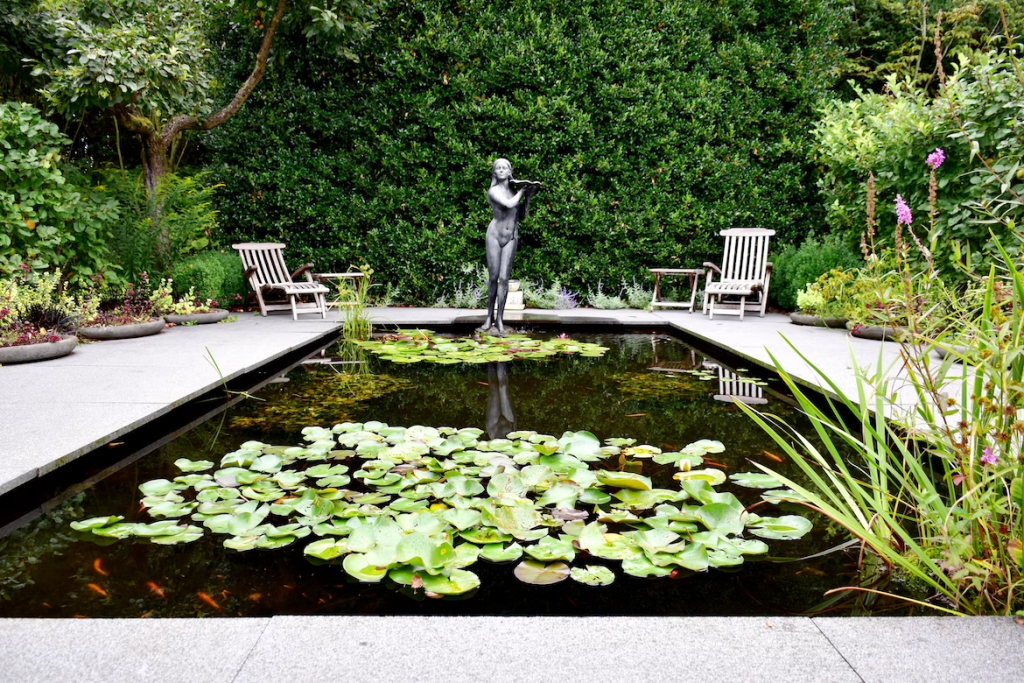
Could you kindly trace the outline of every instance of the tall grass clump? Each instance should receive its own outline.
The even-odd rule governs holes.
[[[344,339],[349,340],[360,340],[369,338],[372,331],[372,325],[365,310],[367,305],[374,270],[367,265],[362,265],[357,269],[364,275],[360,282],[356,284],[345,278],[339,279],[336,284],[337,290],[337,306],[344,311],[342,330]]]

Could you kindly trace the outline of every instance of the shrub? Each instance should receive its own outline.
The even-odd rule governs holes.
[[[223,305],[246,293],[247,286],[244,280],[241,260],[237,254],[214,251],[205,251],[176,263],[171,271],[174,293],[180,296],[192,289],[201,296],[216,299]]]
[[[803,313],[824,317],[846,318],[849,314],[849,309],[853,300],[853,290],[852,285],[856,278],[859,270],[850,271],[836,268],[822,275],[797,293],[797,310]]]
[[[116,203],[96,188],[90,188],[86,179],[61,157],[60,148],[70,142],[54,124],[42,118],[38,110],[26,103],[4,102],[0,104],[0,277],[12,275],[23,263],[36,272],[59,267],[67,279],[76,284],[84,284],[92,275],[99,274],[108,279],[116,279],[116,274],[106,252],[111,228],[119,220]]]
[[[729,0],[717,3],[652,0],[536,0],[526,5],[467,0],[403,0],[392,4],[363,46],[359,64],[341,63],[282,34],[274,45],[290,58],[274,62],[245,108],[203,140],[212,153],[207,166],[225,186],[217,195],[222,222],[234,241],[285,241],[297,259],[314,261],[325,270],[358,261],[372,264],[381,282],[397,282],[410,297],[433,302],[458,275],[462,262],[484,263],[484,233],[491,214],[485,199],[491,162],[499,155],[511,159],[516,177],[541,180],[547,188],[536,196],[522,225],[514,277],[549,282],[557,279],[576,292],[597,281],[616,282],[646,273],[647,268],[700,263],[721,250],[720,229],[751,224],[775,228],[784,241],[792,241],[823,220],[814,185],[817,172],[809,133],[820,98],[830,89],[840,51],[832,39],[841,9],[826,0]],[[225,31],[226,56],[236,55],[239,73],[251,68],[251,43]]]
[[[785,249],[773,259],[773,269],[769,293],[779,307],[785,310],[796,310],[798,292],[821,276],[837,268],[842,269],[855,268],[863,262],[862,258],[857,254],[837,235],[829,235],[818,241],[812,233],[799,247],[791,246]]]
[[[588,303],[595,308],[610,310],[627,308],[628,304],[619,295],[606,294],[602,293],[602,285],[599,280],[596,293],[589,290],[587,299]]]
[[[635,277],[631,284],[623,280],[623,291],[631,308],[640,309],[645,309],[651,306],[653,298],[653,289],[648,289],[641,283],[637,283]]]
[[[115,197],[122,209],[122,218],[113,231],[111,243],[112,253],[127,280],[136,280],[140,273],[166,275],[172,270],[173,264],[208,247],[217,232],[217,211],[213,208],[212,200],[216,185],[209,185],[206,181],[207,173],[198,173],[193,176],[182,176],[171,173],[164,175],[153,192],[146,192],[142,171],[125,172],[109,169],[103,172],[104,184],[110,194]],[[171,264],[166,263],[160,244],[160,233],[167,233],[170,247],[168,254]],[[161,206],[161,211],[155,211],[153,206]]]
[[[825,172],[819,183],[829,225],[851,242],[856,242],[865,228],[864,218],[867,208],[866,182],[870,171],[874,173],[879,204],[888,206],[899,192],[915,214],[929,215],[929,177],[925,159],[936,147],[945,150],[945,161],[935,174],[939,192],[933,231],[921,226],[916,230],[923,243],[932,247],[936,270],[947,279],[959,280],[965,277],[956,264],[961,252],[971,252],[971,267],[983,272],[996,251],[990,230],[1009,247],[1017,245],[1007,221],[1024,219],[1024,203],[1007,200],[1024,194],[1024,174],[1017,173],[1024,161],[1024,147],[1018,143],[1024,136],[1024,79],[1017,76],[1012,58],[995,52],[962,57],[960,66],[947,82],[948,97],[931,98],[924,92],[890,78],[885,94],[859,92],[856,101],[828,103],[815,130]],[[892,245],[897,213],[890,209],[878,213],[878,234]],[[963,135],[951,112],[951,104],[967,134]]]

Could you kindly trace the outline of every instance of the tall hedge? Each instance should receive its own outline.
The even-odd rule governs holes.
[[[536,197],[522,229],[516,275],[581,285],[646,275],[646,267],[691,266],[721,251],[720,229],[752,225],[776,228],[781,241],[794,241],[820,223],[810,134],[818,102],[829,87],[840,53],[832,41],[839,13],[829,0],[591,0],[563,1],[404,0],[393,4],[363,48],[360,63],[341,62],[286,38],[261,85],[241,113],[207,139],[211,168],[225,186],[218,199],[223,225],[235,239],[286,241],[293,262],[313,260],[323,269],[368,261],[380,280],[397,282],[407,294],[428,300],[459,275],[463,262],[483,262],[490,163],[499,155],[511,159],[515,177],[542,180],[548,189]],[[243,74],[253,46],[229,35],[226,39]]]

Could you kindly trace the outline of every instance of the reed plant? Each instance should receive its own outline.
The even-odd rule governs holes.
[[[337,280],[337,304],[344,312],[342,329],[344,338],[348,340],[360,340],[369,338],[372,332],[372,325],[365,310],[367,303],[372,280],[373,269],[366,264],[359,266],[357,270],[363,274],[358,284],[344,278]]]

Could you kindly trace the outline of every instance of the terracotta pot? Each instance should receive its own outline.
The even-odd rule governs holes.
[[[0,349],[0,365],[33,362],[58,358],[68,355],[74,351],[78,344],[78,338],[72,335],[64,336],[60,342],[45,342],[21,346],[4,347]]]
[[[91,339],[104,340],[126,339],[153,335],[158,333],[164,328],[165,322],[162,317],[148,322],[124,325],[87,327],[81,327],[77,332],[80,336]]]
[[[829,328],[842,329],[846,327],[847,320],[842,318],[826,317],[796,313],[790,313],[791,322],[798,325],[815,326]]]
[[[218,322],[228,317],[229,311],[221,309],[211,309],[206,313],[176,314],[171,314],[163,316],[166,322],[177,324],[189,323],[193,322],[197,324],[209,324]]]

